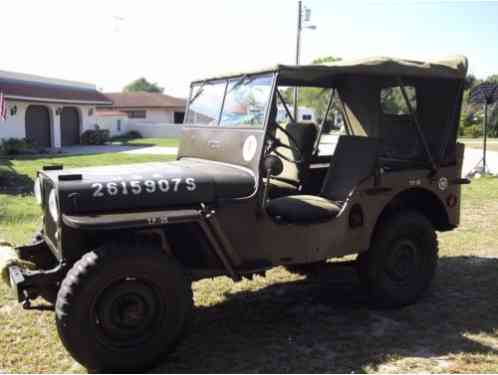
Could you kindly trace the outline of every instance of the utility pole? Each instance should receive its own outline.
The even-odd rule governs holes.
[[[300,65],[300,48],[301,42],[302,20],[302,1],[298,1],[298,10],[297,29],[296,52],[296,62],[295,60],[296,65]],[[297,85],[294,89],[294,119],[297,123],[298,121],[298,96],[299,94]]]
[[[300,64],[301,37],[302,29],[308,29],[315,30],[317,26],[309,24],[304,24],[310,22],[311,13],[311,9],[305,6],[303,10],[302,0],[298,1],[297,35],[296,44],[296,55],[295,64],[298,65]],[[299,92],[298,87],[294,87],[294,106],[293,111],[294,119],[297,123],[298,119],[298,100]],[[304,20],[302,19],[304,14]]]
[[[487,139],[487,133],[488,113],[488,100],[486,100],[484,106],[484,119],[483,140],[483,175],[486,175],[487,171],[486,159]]]

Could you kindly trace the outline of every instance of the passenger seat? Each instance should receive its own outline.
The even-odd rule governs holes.
[[[379,149],[379,140],[375,138],[352,136],[341,136],[339,140],[323,185],[320,196],[304,195],[292,195],[271,200],[268,204],[267,209],[268,214],[282,222],[304,224],[311,224],[328,221],[336,217],[339,213],[344,203],[355,187],[365,179],[373,175],[377,161]]]

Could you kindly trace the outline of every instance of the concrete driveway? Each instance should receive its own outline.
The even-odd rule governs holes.
[[[76,155],[85,155],[107,153],[124,153],[135,154],[176,155],[177,151],[176,147],[143,146],[139,145],[96,145],[98,146],[90,145],[78,145],[74,146],[63,147],[60,149],[63,154]]]

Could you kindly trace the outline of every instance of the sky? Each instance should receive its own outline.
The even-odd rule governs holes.
[[[95,0],[17,0],[2,3],[0,69],[92,83],[105,92],[121,91],[128,82],[143,76],[165,88],[166,95],[187,96],[190,81],[220,73],[240,71],[273,65],[277,63],[292,64],[295,59],[297,0],[154,0],[127,1]],[[312,10],[311,23],[317,26],[316,30],[304,29],[302,37],[301,63],[309,63],[315,58],[330,55],[345,58],[358,58],[370,56],[389,56],[423,60],[461,54],[468,56],[471,73],[482,79],[498,72],[498,2],[413,2],[404,0],[383,2],[308,0],[302,2]]]

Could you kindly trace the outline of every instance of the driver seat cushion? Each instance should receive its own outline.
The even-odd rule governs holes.
[[[268,214],[278,220],[290,223],[311,224],[329,221],[333,219],[339,214],[341,207],[326,198],[310,195],[295,195],[273,199],[268,203],[267,210]]]

